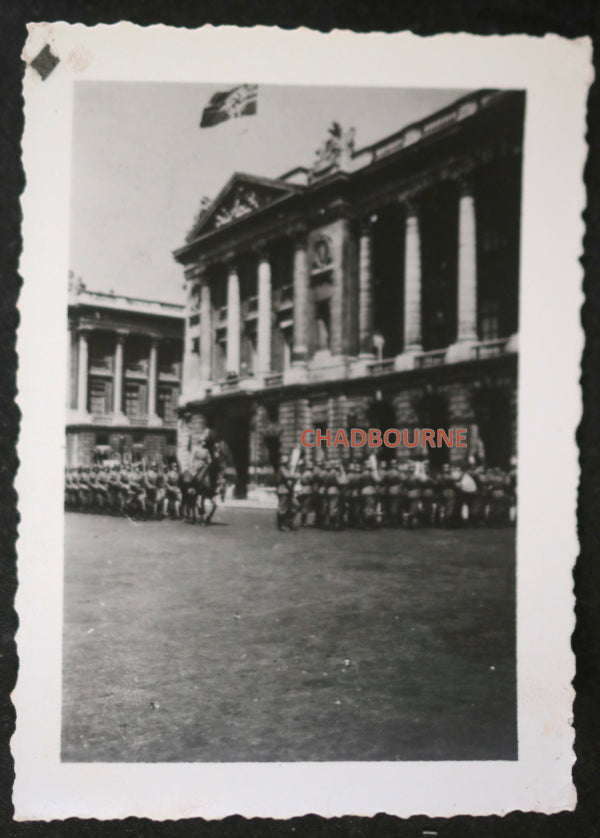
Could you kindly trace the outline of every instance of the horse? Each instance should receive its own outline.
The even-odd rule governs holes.
[[[182,473],[180,480],[180,485],[182,496],[181,514],[183,519],[195,523],[197,512],[197,502],[196,475],[188,469]]]
[[[215,449],[209,462],[200,466],[196,472],[194,479],[194,485],[196,497],[195,506],[196,513],[198,514],[202,523],[209,525],[216,510],[217,505],[215,500],[221,469],[221,459],[218,451]],[[206,501],[211,506],[207,514],[206,507]]]

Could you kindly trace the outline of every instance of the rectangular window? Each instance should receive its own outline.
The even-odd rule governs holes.
[[[89,406],[90,413],[95,416],[104,416],[109,412],[110,408],[107,403],[108,399],[108,391],[106,382],[99,380],[92,380],[90,383]]]
[[[485,341],[494,340],[500,337],[499,307],[496,300],[490,300],[482,303],[480,328],[481,340]]]
[[[160,387],[158,395],[158,414],[164,421],[171,421],[176,419],[176,392],[174,388],[168,387]]]
[[[194,354],[199,354],[200,352],[200,341],[199,337],[196,337],[192,339],[191,344],[191,352]]]
[[[316,336],[317,340],[317,350],[330,349],[330,299],[323,299],[315,303]]]
[[[292,342],[293,338],[292,333],[292,329],[286,329],[282,331],[283,343],[283,371],[287,370],[291,367],[292,359]]]
[[[141,392],[139,385],[135,384],[127,384],[125,391],[125,412],[128,418],[137,418],[142,415]]]

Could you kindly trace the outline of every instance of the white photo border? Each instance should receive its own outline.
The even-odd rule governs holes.
[[[14,699],[18,719],[11,745],[15,761],[14,807],[16,820],[146,817],[158,820],[197,817],[213,819],[231,815],[282,818],[314,813],[325,816],[392,814],[400,817],[504,814],[517,809],[550,813],[574,808],[572,714],[574,661],[569,641],[575,625],[572,570],[577,553],[576,507],[579,472],[575,433],[583,410],[579,381],[584,336],[581,326],[584,187],[586,98],[593,77],[590,40],[555,37],[443,35],[320,33],[306,29],[211,27],[189,30],[126,23],[89,27],[61,23],[31,24],[23,58],[28,64],[46,43],[61,62],[44,81],[30,65],[24,73],[25,121],[23,155],[27,184],[22,200],[24,247],[20,267],[24,282],[20,300],[18,403],[22,413],[17,484],[20,516],[17,592],[19,673]],[[526,95],[521,242],[518,448],[519,452],[519,499],[517,541],[517,654],[519,759],[513,762],[136,764],[64,763],[60,762],[63,541],[64,426],[67,379],[67,299],[73,83],[78,79],[126,81],[239,82],[316,85],[525,89]]]

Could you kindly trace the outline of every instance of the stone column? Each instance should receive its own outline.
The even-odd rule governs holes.
[[[360,228],[359,249],[358,307],[359,357],[367,359],[373,357],[373,300],[372,277],[372,242],[371,219],[363,221]]]
[[[123,378],[123,351],[124,343],[127,333],[126,331],[118,331],[116,337],[114,365],[113,391],[113,422],[118,423],[125,421],[125,416],[122,410]]]
[[[149,425],[155,425],[160,424],[160,419],[156,413],[158,367],[157,360],[158,338],[151,338],[150,347],[148,373],[148,421]]]
[[[77,405],[78,413],[84,416],[88,414],[87,404],[88,392],[88,342],[90,330],[84,327],[79,327],[78,350],[78,374],[77,397]]]
[[[332,356],[341,356],[347,353],[349,348],[347,315],[352,309],[352,302],[349,298],[350,290],[348,279],[347,257],[346,253],[350,237],[350,224],[348,218],[343,218],[329,228],[329,234],[331,238],[333,281],[330,300],[330,347]]]
[[[459,208],[458,284],[458,319],[457,342],[468,341],[472,342],[477,340],[477,267],[475,202],[471,185],[463,182],[460,187]]]
[[[257,337],[257,370],[259,374],[266,374],[270,372],[271,364],[271,324],[272,314],[271,291],[271,267],[265,251],[259,252],[258,275],[258,314]]]
[[[231,261],[229,267],[227,295],[227,373],[233,372],[239,375],[240,363],[240,300],[239,279],[235,263]]]
[[[305,363],[308,355],[308,272],[306,236],[302,234],[295,239],[294,244],[293,277],[294,307],[294,331],[292,359],[293,363]]]
[[[202,381],[209,381],[212,377],[212,311],[210,289],[208,282],[204,282],[201,287],[200,306],[200,377]]]
[[[422,280],[421,273],[420,230],[418,213],[415,204],[409,203],[406,209],[405,232],[405,260],[404,283],[404,352],[420,352],[422,348],[421,321],[421,288]]]

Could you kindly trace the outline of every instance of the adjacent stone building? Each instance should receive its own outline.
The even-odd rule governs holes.
[[[184,306],[104,293],[88,291],[85,286],[72,280],[70,284],[68,316],[69,334],[69,357],[66,437],[68,466],[88,465],[103,459],[138,459],[145,455],[150,459],[161,455],[163,459],[176,456],[177,409],[179,400],[183,344]]]
[[[184,266],[187,289],[183,386],[179,446],[181,462],[208,426],[228,442],[237,473],[237,493],[243,497],[250,482],[268,482],[281,452],[292,449],[304,428],[399,427],[468,428],[469,449],[491,465],[507,466],[516,451],[518,302],[522,147],[525,96],[519,91],[480,90],[370,146],[356,149],[354,132],[333,124],[310,169],[299,167],[274,180],[236,172],[213,201],[203,199],[200,214],[175,258]],[[465,458],[465,449],[432,449],[426,453],[436,465]],[[414,457],[414,452],[399,448],[384,455]],[[337,451],[341,457],[365,456],[363,451]]]

